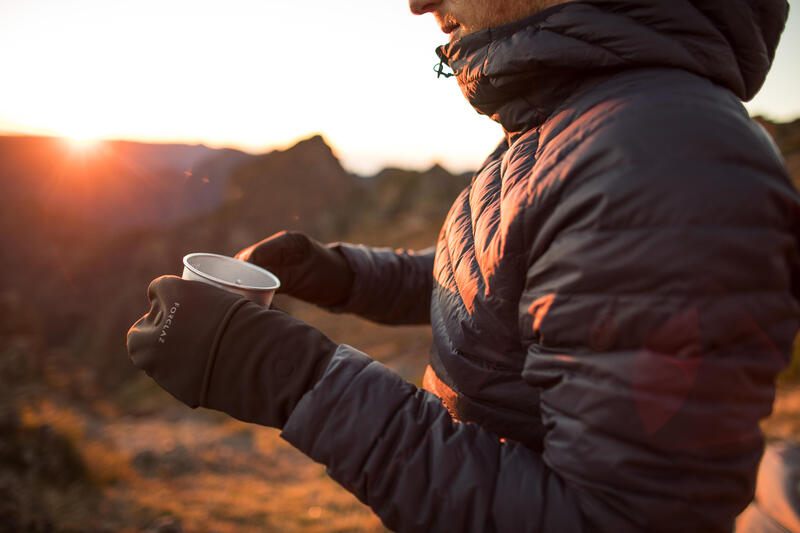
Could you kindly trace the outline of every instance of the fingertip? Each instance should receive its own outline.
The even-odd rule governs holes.
[[[162,307],[162,301],[171,299],[171,295],[177,290],[177,285],[188,282],[179,277],[172,275],[163,275],[151,281],[147,293],[150,304],[151,304],[150,315],[156,310]]]
[[[157,299],[158,286],[158,282],[160,278],[156,278],[149,283],[147,291],[147,295],[148,299],[152,306]]]
[[[162,287],[163,281],[169,276],[163,275],[152,280],[149,285],[148,292],[154,292],[158,290],[161,285]]]
[[[252,245],[250,246],[242,249],[237,252],[234,256],[234,258],[239,260],[246,261],[247,261],[248,258],[252,251],[253,246]]]
[[[186,281],[180,277],[173,275],[163,275],[151,281],[151,287],[155,290],[159,290],[165,287],[174,286]]]

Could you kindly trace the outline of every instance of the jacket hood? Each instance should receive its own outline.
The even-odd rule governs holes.
[[[480,31],[437,49],[437,54],[455,73],[462,91],[476,110],[501,123],[507,132],[513,133],[538,125],[567,97],[589,80],[633,68],[653,67],[680,68],[707,78],[727,88],[744,100],[750,100],[762,86],[769,70],[788,14],[789,4],[784,0],[582,0],[559,5],[517,22]]]

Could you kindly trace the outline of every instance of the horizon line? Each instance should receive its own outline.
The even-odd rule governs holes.
[[[32,138],[49,139],[66,142],[85,143],[127,143],[156,146],[174,146],[203,147],[212,150],[231,150],[253,156],[264,156],[276,152],[283,152],[291,149],[301,143],[319,137],[331,151],[338,162],[346,172],[360,178],[370,178],[388,170],[398,170],[423,173],[440,167],[453,176],[458,176],[475,170],[461,172],[452,170],[444,162],[433,159],[424,166],[416,166],[412,164],[404,166],[399,166],[386,160],[379,166],[377,171],[366,173],[354,170],[351,165],[347,164],[323,132],[317,132],[298,137],[285,143],[266,146],[263,150],[247,148],[243,145],[211,143],[201,139],[178,138],[174,139],[162,138],[149,139],[140,137],[110,136],[106,137],[102,135],[96,137],[78,138],[50,131],[39,132],[15,130],[8,130],[0,127],[0,138]]]

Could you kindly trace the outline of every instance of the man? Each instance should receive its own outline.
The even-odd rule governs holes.
[[[741,105],[761,88],[789,10],[785,0],[588,0],[571,2],[510,0],[410,0],[413,13],[433,13],[452,41],[438,50],[474,108],[501,124],[506,135],[453,205],[434,251],[418,253],[343,245],[323,246],[300,234],[282,233],[240,252],[238,256],[276,271],[290,294],[341,312],[353,312],[383,323],[432,323],[434,341],[422,391],[348,345],[336,345],[308,324],[211,287],[170,277],[156,279],[148,289],[154,308],[129,331],[128,346],[133,361],[183,402],[219,409],[241,419],[283,429],[283,438],[327,467],[331,476],[375,510],[388,527],[399,531],[551,532],[732,531],[735,517],[750,501],[763,444],[757,423],[770,413],[776,374],[786,365],[799,321],[798,197],[774,146]],[[172,302],[181,302],[165,345],[157,340]]]

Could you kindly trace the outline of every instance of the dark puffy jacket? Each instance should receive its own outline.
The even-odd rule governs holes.
[[[565,4],[508,26],[479,32],[438,50],[475,108],[502,124],[507,135],[452,206],[433,254],[342,246],[356,273],[354,295],[344,309],[386,323],[431,321],[435,340],[423,391],[349,346],[340,346],[324,378],[303,399],[284,429],[284,438],[328,467],[330,475],[375,510],[387,526],[398,531],[490,532],[671,531],[730,532],[735,517],[750,501],[763,444],[758,422],[770,413],[776,374],[786,365],[799,320],[798,198],[774,145],[740,105],[761,88],[789,8],[783,0],[595,0]]]

